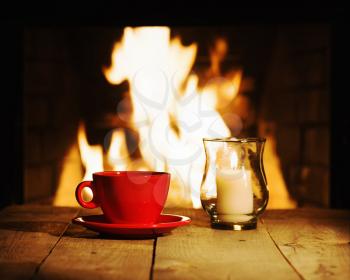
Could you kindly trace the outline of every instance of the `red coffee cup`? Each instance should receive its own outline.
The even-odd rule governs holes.
[[[106,171],[104,172],[98,172],[93,174],[93,181],[83,181],[77,187],[75,192],[78,203],[85,208],[91,208],[101,207],[104,214],[107,220],[112,223],[139,223],[152,224],[156,222],[162,212],[168,193],[170,181],[170,174],[165,172],[133,171]],[[87,187],[91,188],[93,195],[92,201],[87,202],[82,199],[82,190]]]

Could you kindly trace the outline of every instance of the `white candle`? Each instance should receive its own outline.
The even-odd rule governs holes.
[[[217,169],[216,172],[217,196],[217,212],[219,216],[223,221],[236,222],[243,222],[248,220],[252,217],[245,215],[250,214],[253,212],[253,194],[251,178],[251,172],[243,169],[238,170],[230,169]]]

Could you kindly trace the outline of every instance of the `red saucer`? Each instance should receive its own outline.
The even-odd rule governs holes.
[[[189,224],[192,221],[189,217],[177,215],[166,214],[162,214],[159,219],[157,223],[153,224],[113,224],[106,221],[104,215],[94,215],[78,217],[71,219],[73,223],[81,225],[89,229],[97,232],[106,234],[142,236],[145,235],[159,235],[169,233],[173,229],[177,227]]]

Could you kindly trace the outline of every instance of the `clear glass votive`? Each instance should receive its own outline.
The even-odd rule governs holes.
[[[265,140],[264,138],[217,138],[213,139],[203,138],[206,156],[206,161],[205,170],[201,186],[201,201],[204,209],[210,217],[212,227],[215,228],[237,230],[254,229],[257,225],[257,218],[265,209],[267,205],[269,195],[266,178],[263,165],[263,155]]]

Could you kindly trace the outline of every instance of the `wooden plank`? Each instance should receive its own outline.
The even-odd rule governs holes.
[[[50,255],[42,265],[38,274],[38,278],[55,279],[148,279],[151,271],[153,253],[154,239],[142,240],[132,240],[103,237],[96,233],[80,226],[71,224],[66,232]],[[96,214],[97,212],[93,210],[83,210],[82,214]]]
[[[305,279],[350,279],[350,211],[344,211],[303,209],[301,210],[267,212],[264,221],[271,236],[289,261]]]
[[[285,219],[287,220],[291,218],[295,218],[318,219],[333,219],[350,220],[350,211],[346,210],[323,209],[317,208],[296,208],[298,209],[275,210],[267,210],[263,215],[263,220],[278,219]]]
[[[202,210],[174,210],[167,213],[176,213],[190,216],[193,220],[191,225],[176,229],[171,235],[158,238],[155,255],[154,272],[154,279],[259,279],[263,278],[268,279],[274,278],[293,279],[299,279],[298,275],[282,256],[280,252],[271,239],[264,225],[260,223],[257,230],[243,231],[242,232],[236,231],[214,230],[209,227],[209,219]]]
[[[179,279],[268,278],[298,279],[300,275],[306,279],[350,279],[350,245],[350,211],[341,211],[312,209],[271,211],[266,212],[263,219],[264,224],[259,224],[258,230],[238,232],[214,230],[209,227],[208,218],[202,210],[171,209],[166,212],[187,215],[194,219],[192,225],[176,229],[171,235],[158,238],[153,273],[153,279]],[[22,279],[31,278],[34,273],[35,278],[63,279],[92,278],[148,279],[152,268],[152,257],[154,240],[116,240],[104,238],[93,232],[72,224],[61,239],[59,238],[78,209],[46,206],[26,205],[28,206],[12,206],[0,212],[0,279]],[[84,214],[95,214],[97,211],[84,211]]]
[[[7,208],[0,212],[0,279],[27,279],[31,278],[40,264],[49,254],[66,228],[71,219],[76,214],[77,209],[58,207],[60,208],[53,208],[50,206],[12,206]]]

